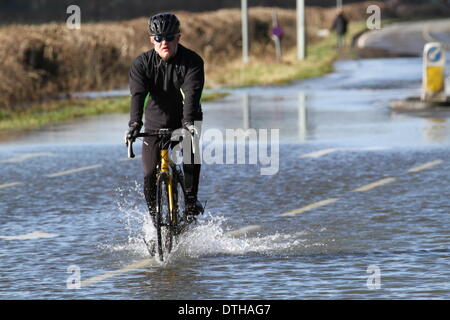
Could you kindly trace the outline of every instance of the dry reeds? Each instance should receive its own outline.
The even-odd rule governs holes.
[[[0,106],[12,108],[26,101],[36,101],[45,96],[68,92],[98,89],[104,90],[116,87],[118,83],[126,82],[128,69],[130,61],[137,52],[142,49],[137,40],[143,38],[137,37],[133,28],[117,24],[83,24],[81,30],[71,30],[62,24],[49,24],[37,26],[9,26],[0,29],[0,56],[2,60],[2,66],[0,70]]]
[[[11,25],[0,28],[0,57],[2,64],[0,71],[0,108],[16,109],[28,102],[38,101],[45,97],[62,93],[91,90],[106,90],[121,87],[127,84],[129,67],[132,59],[150,48],[147,32],[147,17],[121,22],[86,24],[82,23],[80,31],[68,29],[65,24],[23,25]],[[207,72],[214,72],[214,66],[222,66],[241,57],[241,18],[239,9],[224,9],[212,12],[200,13],[176,12],[182,24],[182,43],[199,53],[205,59]],[[260,56],[268,55],[274,57],[273,43],[269,34],[272,24],[272,12],[275,8],[250,8],[250,27],[251,55]],[[314,40],[317,29],[329,27],[334,16],[334,9],[307,8],[307,29],[309,42]],[[278,19],[285,32],[282,44],[284,49],[292,48],[295,44],[296,32],[295,10],[277,9]],[[360,20],[364,17],[366,5],[362,3],[348,6],[349,19]]]

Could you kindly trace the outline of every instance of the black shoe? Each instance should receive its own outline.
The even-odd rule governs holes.
[[[189,215],[195,216],[203,213],[204,209],[201,203],[193,196],[189,197],[190,196],[186,197],[185,210],[186,208],[186,214]]]

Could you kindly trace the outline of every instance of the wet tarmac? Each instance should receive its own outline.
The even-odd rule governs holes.
[[[395,23],[385,26],[378,30],[372,30],[362,35],[357,41],[357,47],[364,49],[375,49],[384,51],[387,55],[399,55],[422,56],[424,45],[429,42],[440,42],[446,50],[450,50],[450,19],[436,19],[432,20],[418,21],[409,22]]]

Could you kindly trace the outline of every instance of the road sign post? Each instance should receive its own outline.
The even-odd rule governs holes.
[[[242,30],[242,48],[243,62],[248,64],[249,60],[249,50],[248,29],[248,9],[247,0],[241,0],[241,10]]]
[[[421,96],[422,101],[433,102],[441,102],[446,101],[445,84],[445,52],[439,42],[430,42],[425,45],[423,55],[423,74],[422,97]]]
[[[297,13],[297,56],[298,60],[304,60],[306,56],[305,25],[305,7],[304,0],[298,0],[296,1]]]
[[[272,25],[271,36],[275,43],[275,47],[276,55],[277,60],[280,61],[282,60],[281,45],[281,39],[283,36],[283,30],[281,26],[278,23],[276,12],[272,12]]]

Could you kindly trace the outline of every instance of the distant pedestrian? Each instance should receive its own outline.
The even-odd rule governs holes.
[[[344,47],[345,45],[345,40],[344,38],[347,32],[348,20],[345,16],[343,10],[339,9],[331,27],[331,30],[336,32],[337,42],[337,48],[340,49]]]

